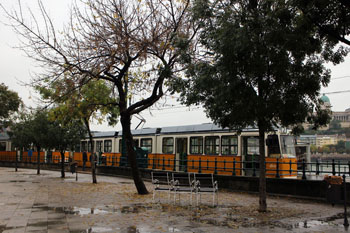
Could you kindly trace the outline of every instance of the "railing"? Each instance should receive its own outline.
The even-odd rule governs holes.
[[[259,176],[260,166],[259,161],[242,161],[233,159],[232,161],[222,160],[215,158],[180,160],[162,157],[163,158],[155,157],[151,158],[146,158],[138,159],[138,166],[145,169],[189,172],[206,173],[211,173],[219,175],[242,176]],[[304,161],[298,162],[286,159],[274,159],[273,161],[269,160],[265,161],[266,172],[266,176],[272,178],[288,178],[297,177],[303,179],[323,179],[323,175],[336,175],[341,176],[343,175],[350,176],[350,161],[343,162],[334,160],[325,162],[321,162],[317,160],[314,162],[308,163]],[[98,166],[117,167],[127,167],[128,165],[126,158],[123,158],[118,155],[113,155],[103,158],[98,158],[96,162]],[[16,152],[4,153],[0,152],[0,162],[15,162],[16,156]],[[62,159],[56,156],[48,158],[41,155],[40,158],[40,162],[44,164],[59,164]],[[37,154],[33,153],[32,157],[24,156],[21,159],[17,154],[18,162],[25,163],[37,163]],[[68,162],[68,158],[66,157],[64,162]]]

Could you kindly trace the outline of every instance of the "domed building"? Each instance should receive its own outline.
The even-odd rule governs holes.
[[[344,128],[350,127],[350,108],[349,108],[344,111],[336,111],[338,112],[332,111],[332,120],[336,120],[340,122],[341,127]],[[323,103],[323,107],[328,109],[331,110],[331,105],[329,97],[324,94],[323,94],[321,98],[320,99]]]
[[[324,93],[320,99],[323,103],[322,106],[326,109],[330,109],[331,111],[331,106],[332,108],[329,97],[327,97]]]

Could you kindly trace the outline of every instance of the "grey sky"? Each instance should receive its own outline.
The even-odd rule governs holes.
[[[38,69],[31,59],[27,58],[21,50],[12,47],[18,45],[17,35],[13,32],[11,28],[0,23],[0,63],[1,77],[0,82],[3,82],[13,90],[18,92],[26,105],[35,106],[35,98],[36,94],[28,87],[23,86],[21,83],[28,83],[31,79],[31,73]],[[145,111],[141,114],[146,120],[145,127],[151,127],[164,126],[194,124],[209,122],[202,110],[196,107],[192,108],[179,107],[174,101],[168,99],[167,103],[173,103],[178,107],[165,107],[161,110]],[[328,93],[340,91],[350,90],[350,57],[348,56],[345,62],[335,67],[330,64],[326,66],[332,70],[332,79],[328,87],[322,88],[322,92]],[[72,0],[61,0],[57,1],[49,0],[42,0],[45,6],[57,25],[61,26],[67,18],[69,11],[68,7]],[[331,102],[333,111],[343,111],[350,107],[350,92],[344,93],[330,94],[328,96]],[[0,3],[8,9],[14,8],[17,4],[17,0],[0,0]],[[22,0],[23,5],[28,6],[36,13],[37,7],[37,0]],[[92,127],[96,130],[112,130],[105,125]],[[8,23],[8,21],[4,16],[3,11],[0,14],[0,22]],[[133,119],[133,128],[139,123],[139,119]],[[116,127],[120,130],[120,125]]]

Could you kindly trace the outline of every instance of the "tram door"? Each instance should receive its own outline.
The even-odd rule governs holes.
[[[176,171],[186,171],[187,169],[187,138],[176,138]]]
[[[253,176],[255,171],[255,175],[258,176],[259,174],[259,137],[243,137],[243,150],[242,150],[244,158],[244,162],[243,167],[245,176]]]

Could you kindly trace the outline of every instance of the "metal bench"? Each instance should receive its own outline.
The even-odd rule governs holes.
[[[154,184],[153,197],[153,202],[155,201],[155,197],[157,192],[168,192],[168,202],[170,198],[170,194],[173,189],[172,181],[171,178],[171,174],[170,174],[167,172],[152,172],[151,174],[152,182],[153,186]]]
[[[198,195],[199,197],[199,201],[201,204],[201,195],[202,193],[207,194],[212,194],[213,196],[213,206],[215,206],[215,199],[216,201],[216,205],[218,205],[218,185],[217,181],[214,181],[214,179],[213,174],[206,174],[200,173],[202,174],[195,173],[194,175],[195,185],[194,183],[195,187],[194,186],[196,196],[197,206],[198,204]]]
[[[195,192],[195,188],[194,185],[195,183],[194,178],[194,174],[192,173],[172,173],[172,182],[173,188],[172,192],[174,193],[174,205],[176,202],[176,197],[178,194],[179,198],[179,203],[180,201],[180,194],[183,193],[189,193],[190,195],[190,203],[192,206],[192,196]]]

